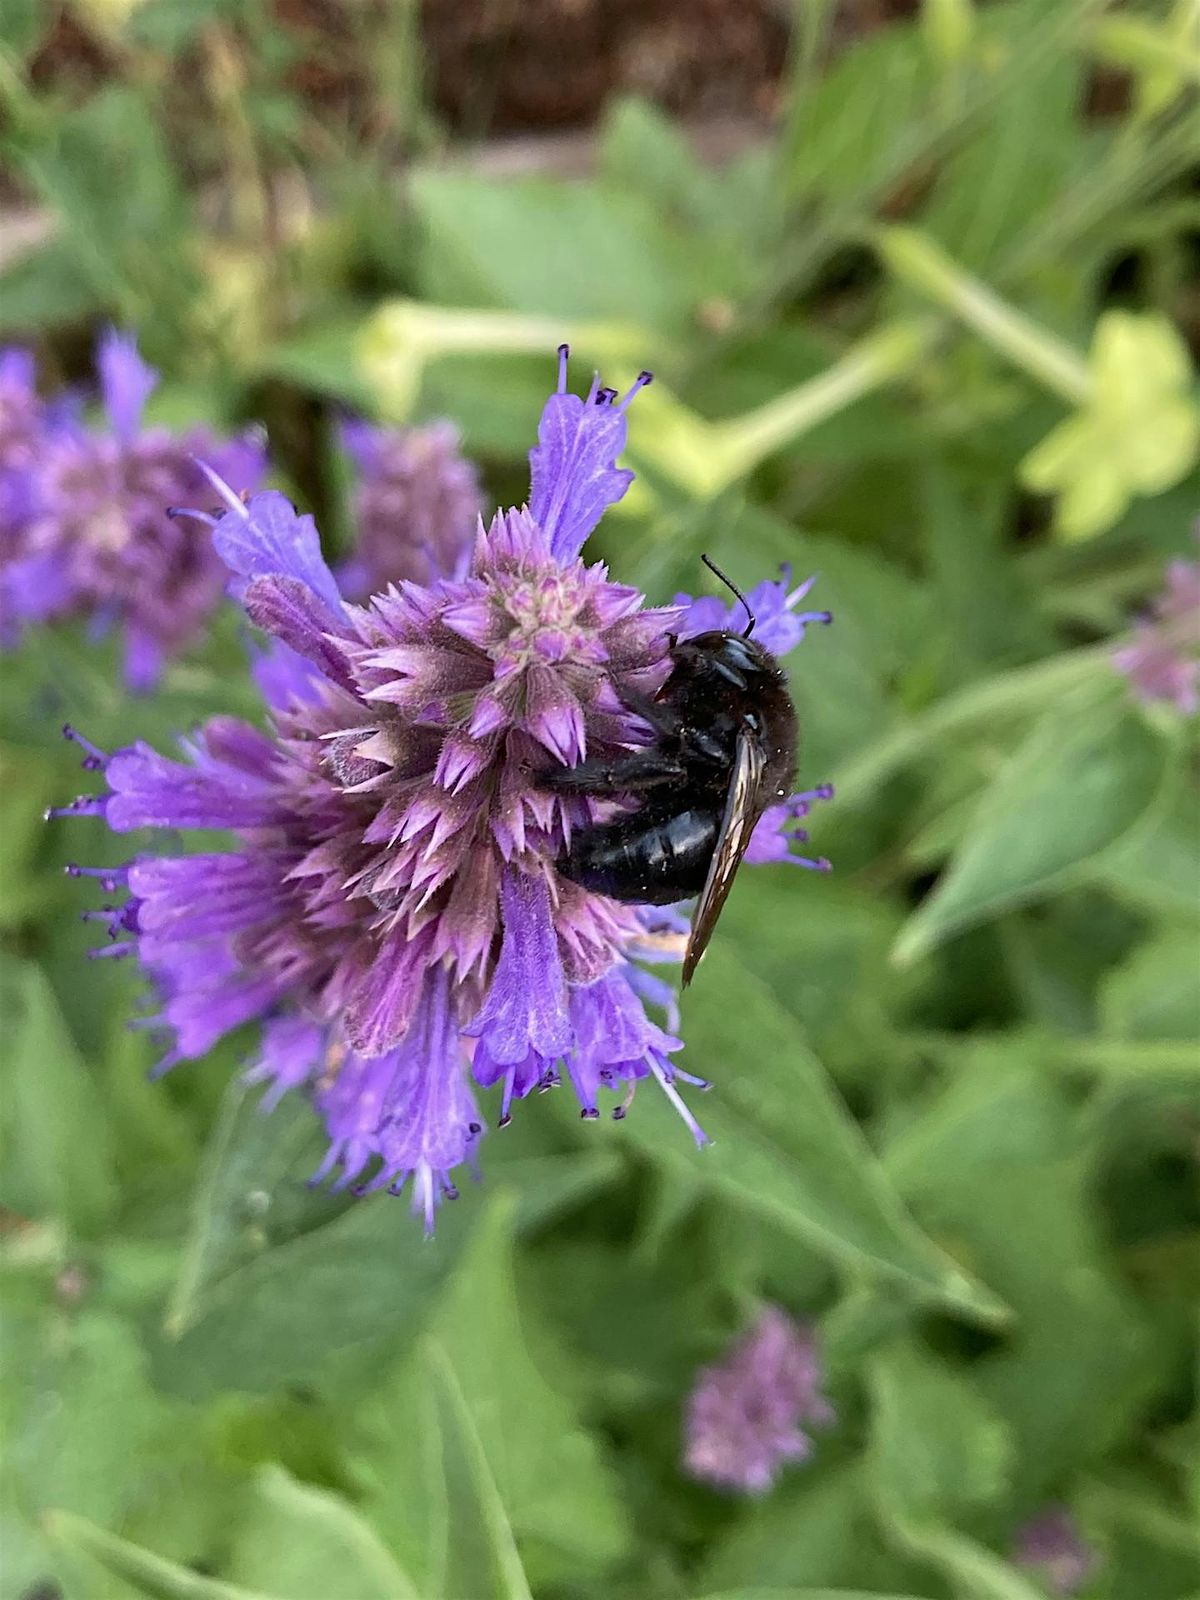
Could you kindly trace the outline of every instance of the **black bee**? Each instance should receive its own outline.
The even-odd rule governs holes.
[[[635,796],[643,801],[636,811],[578,830],[557,865],[562,875],[590,890],[627,902],[665,904],[700,895],[682,967],[682,985],[688,985],[711,936],[755,826],[767,806],[789,795],[795,774],[796,716],[777,658],[751,639],[756,620],[744,596],[706,555],[702,558],[745,607],[749,623],[741,634],[717,629],[683,640],[670,637],[672,671],[655,698],[625,694],[625,703],[654,729],[654,745],[613,759],[593,758],[546,775],[543,785],[560,793],[611,799]]]

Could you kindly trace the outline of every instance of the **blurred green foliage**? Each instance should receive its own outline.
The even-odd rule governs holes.
[[[1051,1500],[1070,1504],[1101,1560],[1086,1592],[1098,1600],[1186,1600],[1200,1593],[1200,1431],[1195,1394],[1200,1245],[1199,859],[1195,729],[1133,704],[1108,647],[1189,540],[1200,492],[1197,392],[1185,345],[1199,338],[1198,49],[1190,0],[1109,10],[1086,0],[939,0],[827,60],[828,3],[801,4],[779,133],[714,170],[650,104],[616,102],[597,133],[592,175],[497,178],[444,141],[423,101],[414,8],[346,6],[342,50],[361,70],[355,113],[306,102],[290,79],[299,38],[257,0],[83,7],[110,60],[101,82],[34,88],[27,71],[55,8],[7,6],[0,75],[16,198],[46,209],[51,231],[0,274],[0,330],[72,376],[100,317],[132,324],[170,379],[154,406],[167,420],[266,417],[283,477],[337,542],[346,523],[329,424],[341,404],[394,418],[453,415],[501,501],[524,493],[524,459],[560,336],[611,374],[657,368],[631,426],[638,485],[599,537],[616,573],[660,599],[697,584],[701,548],[747,583],[789,560],[838,619],[794,659],[805,780],[834,779],[839,797],[815,823],[831,879],[747,870],[683,1014],[690,1064],[718,1085],[700,1109],[716,1145],[699,1155],[652,1093],[620,1127],[581,1125],[548,1097],[486,1143],[487,1185],[444,1212],[430,1244],[397,1205],[308,1194],[319,1139],[302,1103],[263,1118],[236,1083],[237,1050],[148,1085],[149,1045],[124,1030],[137,979],[111,963],[88,964],[63,861],[108,851],[84,821],[41,830],[41,808],[79,783],[53,736],[66,715],[102,743],[167,739],[213,709],[253,707],[232,620],[148,702],[128,702],[102,649],[64,636],[35,638],[6,668],[3,726],[3,1425],[0,1594],[91,1600],[542,1600],[847,1599],[1032,1600],[1039,1582],[1008,1559],[1017,1528]],[[764,1297],[818,1322],[840,1425],[760,1503],[724,1500],[680,1475],[681,1408],[698,1364],[717,1355]]]

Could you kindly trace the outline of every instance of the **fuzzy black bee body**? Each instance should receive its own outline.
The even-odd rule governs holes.
[[[767,806],[788,796],[795,772],[796,720],[783,671],[771,653],[751,639],[746,635],[718,629],[672,643],[672,672],[653,701],[630,696],[626,702],[654,728],[655,744],[609,762],[596,758],[551,774],[543,781],[556,791],[602,798],[638,797],[638,810],[577,831],[557,867],[563,875],[589,889],[629,903],[665,904],[700,895],[682,971],[686,986],[711,935],[755,825]]]

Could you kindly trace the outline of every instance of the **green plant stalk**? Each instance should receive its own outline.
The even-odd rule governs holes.
[[[1073,406],[1085,404],[1091,397],[1093,383],[1084,358],[1069,345],[1021,314],[984,284],[965,271],[927,237],[911,227],[890,227],[872,230],[870,237],[885,266],[898,280],[927,297],[974,330],[986,342],[1006,358]]]
[[[483,309],[459,309],[394,298],[384,304],[366,321],[355,343],[355,358],[366,383],[374,390],[381,413],[391,421],[406,421],[416,401],[425,367],[432,361],[453,354],[479,355],[550,354],[565,339],[597,357],[618,360],[655,358],[662,350],[661,340],[634,325],[615,322],[568,323],[560,318]]]
[[[939,330],[933,319],[897,319],[855,345],[825,372],[740,417],[713,426],[709,493],[719,492],[745,476],[771,454],[815,428],[866,395],[912,372],[932,347]]]

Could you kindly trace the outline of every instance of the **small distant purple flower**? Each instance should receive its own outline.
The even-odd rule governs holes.
[[[685,1433],[684,1464],[690,1475],[726,1489],[748,1494],[762,1494],[772,1487],[783,1465],[808,1458],[813,1444],[804,1427],[827,1427],[836,1420],[834,1410],[821,1392],[821,1371],[814,1337],[776,1306],[766,1306],[753,1327],[736,1343],[723,1362],[701,1369],[688,1402]]]
[[[114,942],[97,954],[136,954],[162,1001],[149,1023],[167,1037],[160,1070],[202,1055],[232,1028],[257,1023],[260,1041],[248,1076],[268,1086],[264,1104],[303,1087],[325,1123],[330,1149],[318,1175],[362,1190],[410,1186],[428,1228],[459,1167],[473,1163],[482,1128],[472,1086],[499,1085],[501,1125],[529,1092],[569,1082],[587,1119],[598,1116],[601,1091],[624,1093],[612,1115],[624,1116],[638,1081],[654,1078],[699,1142],[706,1142],[677,1086],[698,1083],[671,1060],[681,1048],[671,989],[645,966],[683,955],[682,919],[669,909],[631,907],[581,889],[555,870],[583,804],[544,789],[539,778],[557,764],[629,751],[648,735],[625,699],[655,693],[669,672],[669,633],[681,623],[677,609],[647,609],[641,595],[580,558],[586,538],[632,477],[614,463],[625,442],[627,408],[647,374],[621,399],[595,381],[585,399],[567,392],[565,347],[557,387],[542,415],[528,507],[498,513],[475,537],[467,570],[400,582],[361,607],[345,603],[321,552],[315,524],[276,492],[241,499],[210,473],[228,509],[204,520],[246,613],[273,641],[255,670],[273,724],[268,732],[228,717],[211,718],[174,761],[139,743],[108,756],[68,729],[108,785],[103,797],[82,797],[61,814],[97,814],[118,835],[147,828],[220,830],[236,842],[183,856],[142,855],[117,868],[74,868],[127,898],[97,914]],[[665,1027],[651,1020],[646,1004],[662,1008]]]
[[[1077,1594],[1095,1573],[1099,1565],[1098,1553],[1083,1538],[1073,1513],[1061,1504],[1046,1507],[1020,1529],[1014,1545],[1013,1558],[1018,1564],[1031,1570],[1053,1596],[1069,1596]]]
[[[139,358],[133,339],[109,330],[100,340],[97,359],[107,429],[93,433],[72,417],[43,428],[31,444],[0,453],[0,505],[6,509],[2,589],[8,634],[25,624],[84,617],[98,635],[113,626],[123,635],[126,683],[137,692],[153,687],[167,659],[182,652],[198,637],[223,596],[227,573],[205,530],[171,515],[171,508],[212,494],[195,458],[210,462],[239,492],[256,486],[265,468],[262,447],[248,438],[223,442],[201,428],[182,435],[142,427],[143,406],[157,382],[157,374]],[[12,391],[16,397],[33,374],[28,368]]]
[[[1165,591],[1154,601],[1149,618],[1136,625],[1133,642],[1113,652],[1113,663],[1128,678],[1139,698],[1145,701],[1163,701],[1174,704],[1183,714],[1193,714],[1200,703],[1200,561],[1177,560],[1168,566]]]
[[[461,455],[459,430],[447,420],[405,429],[376,428],[357,419],[343,423],[341,440],[358,474],[352,497],[355,544],[353,556],[339,574],[340,587],[348,598],[363,599],[403,580],[426,582],[435,577],[464,577],[469,566],[483,498],[475,466]]]

